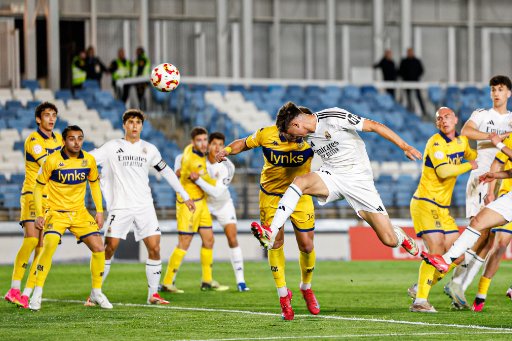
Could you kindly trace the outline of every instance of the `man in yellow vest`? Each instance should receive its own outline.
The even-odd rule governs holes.
[[[138,47],[136,50],[136,57],[133,64],[132,72],[132,76],[136,77],[141,76],[148,76],[149,78],[151,65],[149,59],[146,55],[143,47]],[[147,82],[136,84],[137,95],[139,102],[140,109],[145,110],[146,105],[144,97],[145,91],[147,86]]]
[[[84,82],[85,82],[87,74],[86,75],[85,65],[86,53],[82,49],[78,55],[73,58],[72,63],[72,92],[74,93],[76,89],[81,89]]]
[[[118,48],[118,54],[117,59],[112,61],[109,70],[112,75],[112,85],[117,95],[118,99],[121,99],[124,103],[127,100],[129,92],[129,85],[125,85],[121,88],[117,88],[116,84],[117,80],[131,77],[132,67],[132,62],[125,57],[125,52],[123,48]]]

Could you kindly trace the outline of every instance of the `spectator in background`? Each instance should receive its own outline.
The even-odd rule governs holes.
[[[123,48],[119,48],[117,58],[111,62],[109,70],[112,75],[112,86],[114,89],[118,99],[121,99],[124,103],[127,100],[129,92],[129,85],[123,85],[122,89],[116,86],[117,79],[118,80],[131,77],[132,64],[130,60],[126,59],[125,52]]]
[[[403,81],[413,81],[418,82],[424,71],[422,63],[414,54],[414,50],[412,48],[408,48],[406,58],[402,59],[400,64],[399,73]],[[422,99],[421,94],[419,89],[414,89],[417,98],[422,111],[422,115],[426,115],[425,107]],[[414,112],[414,107],[412,103],[411,97],[411,93],[412,89],[406,89],[407,103],[408,110]]]
[[[80,51],[78,55],[73,58],[71,67],[72,71],[72,91],[74,95],[76,89],[81,89],[85,81],[87,76],[85,63],[86,63],[86,51]]]
[[[385,81],[396,81],[398,73],[395,63],[392,58],[392,52],[390,49],[386,49],[382,58],[379,62],[373,65],[373,68],[380,68],[382,72],[384,82]],[[395,98],[395,89],[389,88],[385,90],[391,95],[394,100]]]
[[[133,68],[132,75],[135,77],[141,76],[145,76],[149,77],[150,73],[151,64],[149,59],[146,55],[143,47],[138,47],[136,50],[136,57],[133,64]],[[145,110],[146,108],[145,98],[144,97],[147,86],[147,82],[143,82],[136,85],[137,97],[138,97],[140,109]]]
[[[85,67],[87,74],[87,80],[94,80],[98,81],[98,82],[101,87],[101,80],[103,72],[108,72],[108,70],[98,57],[95,55],[95,51],[94,47],[90,46],[87,49],[87,54],[85,63]]]

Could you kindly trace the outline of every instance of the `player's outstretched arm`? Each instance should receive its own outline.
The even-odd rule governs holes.
[[[477,163],[473,159],[471,161],[457,165],[451,164],[443,164],[435,168],[435,171],[438,176],[443,179],[451,177],[455,177],[471,170],[477,169],[478,167]]]
[[[461,135],[463,135],[467,137],[472,140],[484,140],[489,139],[489,134],[478,130],[476,123],[471,120],[468,120],[464,125],[461,131]]]
[[[496,183],[495,178],[488,183],[488,188],[487,193],[484,198],[484,201],[485,205],[486,205],[495,200],[495,189]],[[503,170],[503,165],[499,160],[495,159],[494,160],[491,165],[490,170],[489,172],[492,173],[499,172]]]
[[[411,160],[421,160],[422,156],[421,152],[406,143],[401,137],[388,127],[383,124],[369,119],[365,119],[363,123],[363,131],[368,132],[374,132],[385,138],[393,143],[403,150],[407,158]]]
[[[227,160],[225,156],[231,155],[235,155],[241,152],[245,151],[249,149],[246,144],[245,142],[245,138],[243,139],[239,139],[232,142],[226,147],[218,153],[215,155],[215,159],[217,162],[221,162]]]
[[[479,177],[479,181],[482,183],[488,183],[494,180],[499,179],[503,179],[512,178],[512,169],[510,170],[498,172],[488,172],[480,176]]]

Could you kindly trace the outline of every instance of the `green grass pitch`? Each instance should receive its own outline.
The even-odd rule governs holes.
[[[0,304],[0,339],[5,340],[92,340],[245,340],[313,339],[317,340],[406,338],[425,339],[512,339],[512,302],[505,297],[505,291],[512,281],[512,262],[503,262],[492,284],[484,312],[479,314],[468,311],[451,311],[448,298],[442,293],[442,282],[433,288],[430,299],[439,314],[418,314],[407,311],[411,302],[405,290],[416,281],[419,262],[351,262],[319,261],[316,266],[313,285],[322,310],[317,317],[309,315],[298,289],[299,271],[297,262],[288,262],[287,282],[294,294],[293,305],[296,316],[295,321],[283,321],[280,316],[280,309],[271,274],[265,262],[246,262],[246,280],[252,291],[243,293],[236,292],[231,266],[227,263],[215,263],[213,276],[222,283],[233,286],[228,292],[203,292],[199,291],[200,277],[200,265],[196,263],[184,263],[180,271],[177,284],[186,293],[176,295],[164,294],[172,303],[168,306],[145,306],[146,286],[144,264],[114,263],[103,290],[115,307],[111,311],[84,307],[79,300],[85,300],[90,290],[89,264],[54,264],[45,287],[42,309],[38,312],[16,308],[3,300]],[[2,295],[8,290],[12,267],[1,266],[0,273]],[[467,298],[472,301],[477,288],[475,282],[468,291]]]

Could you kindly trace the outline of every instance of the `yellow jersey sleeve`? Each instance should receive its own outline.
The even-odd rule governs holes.
[[[35,181],[41,185],[46,185],[48,182],[51,176],[52,172],[54,168],[54,162],[55,158],[50,158],[43,164],[41,172],[38,175]]]
[[[90,171],[88,175],[88,178],[89,182],[94,182],[98,180],[99,175],[97,166],[94,156],[93,158],[90,154],[88,155],[87,156],[88,161],[90,164]]]
[[[264,133],[265,128],[261,128],[246,138],[245,142],[247,147],[251,149],[256,148],[262,145],[262,138],[265,132]]]
[[[38,165],[42,165],[42,163],[47,155],[48,154],[46,149],[38,138],[32,138],[28,137],[25,143],[25,151],[26,155],[25,156],[27,160],[32,161],[38,163]]]
[[[510,159],[504,152],[500,151],[499,151],[496,156],[495,158],[500,162],[504,164],[505,163]],[[512,149],[512,140],[509,134],[503,141],[504,145],[510,149]]]
[[[431,139],[428,144],[426,150],[427,157],[430,161],[432,168],[436,168],[444,164],[448,164],[449,160],[444,143],[439,142]]]
[[[471,147],[467,139],[468,138],[465,138],[466,148],[464,152],[464,158],[471,161],[476,160],[477,156],[477,151]]]

